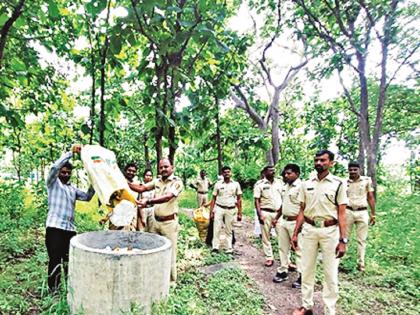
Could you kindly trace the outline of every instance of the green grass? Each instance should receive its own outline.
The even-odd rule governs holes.
[[[419,195],[407,195],[385,192],[380,195],[377,207],[377,224],[370,229],[366,261],[366,272],[362,274],[356,272],[356,248],[353,235],[346,257],[341,263],[341,268],[345,271],[340,273],[340,293],[339,308],[341,314],[417,314],[420,295],[419,244],[418,232],[419,223],[418,214],[420,199]],[[47,294],[46,285],[47,257],[44,244],[46,208],[45,190],[41,186],[29,191],[20,185],[8,187],[1,183],[0,226],[0,268],[0,314],[69,314],[65,290],[59,295],[52,297]],[[230,261],[232,257],[223,253],[212,255],[208,247],[200,241],[194,222],[184,215],[180,215],[179,251],[178,255],[179,279],[176,287],[171,289],[169,298],[166,302],[155,306],[153,314],[262,314],[264,301],[259,293],[255,291],[255,285],[241,270],[234,268],[227,268],[207,277],[197,270],[202,266]],[[77,203],[76,223],[79,232],[102,229],[97,222],[102,215],[98,213],[97,199],[87,203]],[[195,208],[195,191],[185,190],[181,198],[181,207]],[[253,218],[252,192],[244,192],[244,213]],[[317,284],[322,280],[321,269],[318,267]],[[273,249],[277,255],[277,241],[273,239]],[[132,311],[127,314],[140,314],[134,305]]]
[[[346,272],[340,274],[340,295],[342,299],[340,303],[343,313],[354,314],[370,313],[374,310],[378,314],[418,314],[420,294],[419,243],[418,231],[419,223],[419,214],[420,195],[399,195],[390,192],[380,195],[377,207],[377,225],[370,227],[366,257],[366,272],[362,274],[356,272],[356,246],[355,237],[353,233],[348,252],[342,262],[342,267]]]
[[[227,268],[219,271],[207,278],[202,273],[196,272],[188,272],[181,275],[176,288],[171,290],[170,298],[165,302],[155,306],[152,314],[156,315],[189,314],[228,314],[257,315],[262,314],[262,309],[264,304],[264,300],[259,292],[252,288],[253,284],[243,271],[237,268]]]
[[[0,222],[0,229],[8,232],[0,234],[0,314],[51,314],[64,315],[70,313],[66,300],[66,290],[64,284],[59,295],[51,296],[47,293],[46,272],[48,259],[44,243],[45,233],[45,223],[47,208],[45,188],[41,185],[31,191],[25,190],[22,186],[2,187],[0,198],[7,201],[0,205],[0,215],[6,219]],[[252,288],[253,284],[243,272],[237,269],[222,270],[209,278],[197,271],[198,267],[232,260],[232,256],[221,253],[213,256],[209,248],[200,241],[194,222],[187,216],[180,214],[181,229],[179,234],[178,251],[178,267],[180,274],[176,288],[172,288],[167,302],[155,306],[154,314],[261,314],[263,303],[261,295]],[[79,233],[87,231],[104,229],[97,223],[104,213],[99,211],[97,199],[93,198],[90,202],[77,202],[75,220]],[[181,207],[195,208],[195,192],[186,190],[181,197]],[[134,305],[127,314],[141,314],[140,308]],[[237,313],[236,309],[226,308],[239,306],[243,307],[243,313]],[[228,295],[232,302],[225,300]]]

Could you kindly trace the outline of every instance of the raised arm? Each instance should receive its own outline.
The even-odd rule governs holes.
[[[94,195],[95,193],[94,187],[90,186],[87,192],[85,192],[79,189],[76,189],[76,199],[82,201],[90,201]]]

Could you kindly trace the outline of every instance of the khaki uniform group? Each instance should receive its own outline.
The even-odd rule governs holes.
[[[295,231],[298,216],[303,206],[304,222],[298,235],[297,246],[295,251],[296,267],[299,276],[299,287],[301,287],[303,308],[309,310],[313,308],[313,302],[316,268],[318,257],[322,257],[324,278],[322,294],[325,306],[324,314],[335,314],[338,297],[338,267],[340,260],[336,256],[336,246],[341,241],[338,220],[338,205],[346,206],[346,220],[347,230],[350,234],[353,225],[356,225],[358,253],[358,264],[364,266],[365,251],[369,220],[367,196],[367,192],[373,192],[372,182],[370,178],[365,176],[360,176],[357,180],[343,179],[329,173],[326,177],[319,180],[316,174],[307,180],[302,180],[298,178],[291,183],[275,179],[271,181],[264,179],[257,181],[254,187],[254,198],[259,201],[263,250],[266,260],[265,266],[272,266],[266,263],[274,260],[270,239],[270,229],[275,228],[279,249],[280,262],[274,282],[280,282],[286,279],[290,265],[291,241]]]

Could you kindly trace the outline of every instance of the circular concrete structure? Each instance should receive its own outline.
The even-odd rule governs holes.
[[[128,311],[134,306],[142,312],[149,315],[153,302],[166,298],[169,292],[171,260],[171,241],[159,235],[139,232],[117,231],[97,231],[77,235],[71,239],[69,262],[68,293],[68,303],[73,314],[82,313],[86,315],[101,314],[118,314]]]

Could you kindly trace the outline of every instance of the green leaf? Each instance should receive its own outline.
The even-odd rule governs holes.
[[[0,27],[2,27],[8,19],[8,18],[7,14],[4,14],[4,13],[0,15]]]
[[[85,134],[90,134],[90,129],[88,125],[87,124],[83,124],[81,127],[81,131]]]
[[[115,55],[119,54],[121,50],[122,46],[121,42],[121,38],[117,36],[112,36],[110,40],[110,46],[111,52]]]
[[[15,71],[24,71],[26,68],[25,64],[20,60],[18,59],[13,59],[11,65],[12,69]]]
[[[167,11],[169,11],[178,13],[182,12],[182,9],[176,6],[169,6],[167,9]]]
[[[180,22],[180,24],[181,26],[186,27],[191,27],[195,24],[194,23],[190,21],[184,21],[186,20]]]
[[[48,0],[48,12],[51,17],[56,18],[60,16],[60,13],[57,5],[54,0],[50,0],[49,2]]]

